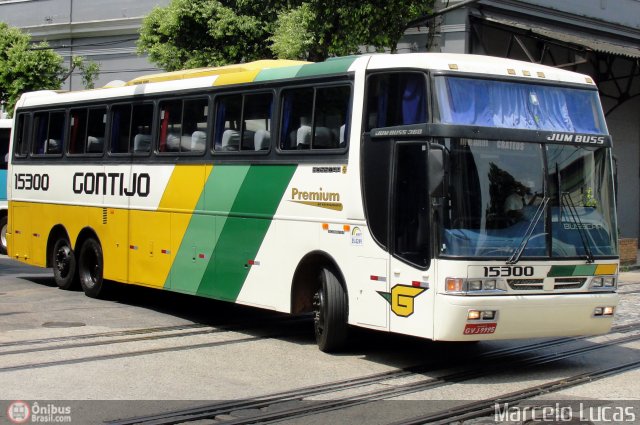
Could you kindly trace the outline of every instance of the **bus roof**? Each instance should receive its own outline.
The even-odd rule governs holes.
[[[371,54],[332,58],[320,63],[285,60],[262,60],[243,64],[160,73],[138,77],[120,86],[69,92],[44,91],[25,93],[18,103],[18,107],[24,107],[80,101],[84,101],[160,93],[172,91],[264,81],[348,73],[363,70],[406,69],[410,68],[459,73],[477,74],[496,77],[519,78],[579,84],[595,87],[595,83],[589,76],[539,64],[495,57],[463,54],[431,53],[408,53],[406,54]]]

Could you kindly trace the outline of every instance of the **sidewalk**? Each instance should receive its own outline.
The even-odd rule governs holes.
[[[628,271],[636,271],[640,270],[640,250],[638,250],[638,252],[636,256],[636,262],[635,264],[627,265],[622,265],[620,266],[620,270],[621,272]]]

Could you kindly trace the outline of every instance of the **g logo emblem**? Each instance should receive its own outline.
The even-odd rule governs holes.
[[[426,291],[426,288],[415,287],[404,285],[396,285],[391,289],[391,293],[383,292],[377,292],[390,303],[392,312],[398,316],[403,317],[408,317],[414,313],[414,299],[425,291]]]

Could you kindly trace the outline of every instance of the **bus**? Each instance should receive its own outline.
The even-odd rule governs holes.
[[[99,297],[111,281],[162,289],[294,314],[311,313],[319,349],[329,352],[342,349],[353,326],[441,341],[472,341],[602,334],[609,331],[617,304],[618,241],[612,170],[612,146],[594,81],[589,76],[537,64],[477,55],[414,53],[340,57],[317,63],[269,60],[216,68],[142,76],[119,87],[64,93],[50,91],[24,94],[17,104],[9,175],[9,256],[35,266],[51,267],[59,288],[81,287],[89,297]]]
[[[7,198],[7,180],[8,156],[11,130],[13,121],[10,119],[0,118],[0,254],[7,254],[7,242],[6,238],[8,217]]]

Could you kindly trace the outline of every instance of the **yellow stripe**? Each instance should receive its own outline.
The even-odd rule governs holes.
[[[596,268],[595,275],[612,275],[616,274],[617,270],[617,264],[598,264]]]
[[[203,190],[204,186],[213,167],[212,165],[181,165],[175,167],[159,205],[159,210],[185,210],[190,213],[194,210]]]
[[[124,209],[18,202],[11,202],[12,213],[9,236],[10,240],[10,255],[35,266],[46,266],[46,251],[48,236],[54,225],[62,223],[74,246],[80,231],[86,226],[94,230],[102,246],[104,262],[104,278],[155,287],[164,286],[176,254],[203,191],[204,186],[212,170],[213,165],[184,165],[175,167],[161,200],[157,211],[128,210]]]
[[[250,70],[252,71],[247,71],[230,74],[221,75],[214,81],[213,86],[219,86],[252,82],[261,70]]]

